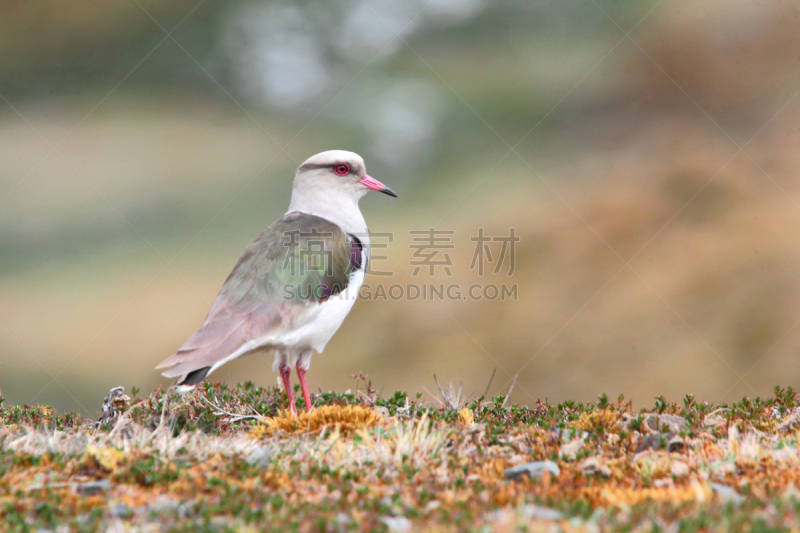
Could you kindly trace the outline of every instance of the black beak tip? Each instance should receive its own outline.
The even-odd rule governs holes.
[[[379,191],[390,196],[397,198],[398,196],[394,191],[387,187]]]

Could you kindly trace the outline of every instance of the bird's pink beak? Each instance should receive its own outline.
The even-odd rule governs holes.
[[[397,198],[397,194],[389,188],[384,185],[367,174],[358,182],[365,185],[368,189],[378,191]]]

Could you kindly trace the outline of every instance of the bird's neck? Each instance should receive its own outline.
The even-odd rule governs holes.
[[[294,190],[287,213],[300,212],[324,218],[338,225],[347,233],[356,235],[363,240],[362,236],[367,234],[367,225],[356,200],[350,194],[332,189],[327,190],[315,187],[310,189]]]

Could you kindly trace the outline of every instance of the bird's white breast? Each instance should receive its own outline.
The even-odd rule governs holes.
[[[283,332],[275,337],[275,343],[282,345],[292,350],[313,349],[320,353],[325,346],[339,328],[354,304],[364,280],[364,269],[353,272],[345,290],[331,297],[327,300],[313,306],[295,320],[294,325],[290,330]]]

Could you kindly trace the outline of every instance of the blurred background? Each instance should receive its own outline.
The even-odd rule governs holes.
[[[635,407],[651,405],[655,395],[718,402],[771,393],[773,386],[798,385],[800,346],[800,6],[795,2],[681,0],[630,2],[606,0],[360,0],[332,2],[225,2],[214,0],[71,2],[0,2],[0,388],[8,404],[47,404],[97,417],[104,394],[116,385],[149,389],[170,383],[153,369],[199,327],[228,272],[249,240],[286,211],[294,169],[308,156],[327,149],[348,149],[364,155],[369,173],[400,193],[397,200],[372,193],[360,203],[373,232],[391,233],[372,268],[388,274],[367,276],[369,286],[516,286],[516,299],[374,297],[359,301],[324,353],[314,357],[309,379],[312,389],[354,389],[353,373],[365,372],[384,393],[437,391],[432,375],[480,395],[496,369],[489,395],[507,392],[516,374],[513,402],[592,400],[601,392],[633,398]],[[228,364],[211,376],[216,381],[274,384],[270,357],[255,355]],[[480,228],[487,236],[520,238],[499,271],[471,269]],[[453,232],[435,256],[452,266],[415,271],[417,234],[430,229]],[[501,241],[489,242],[493,261],[499,261]]]

